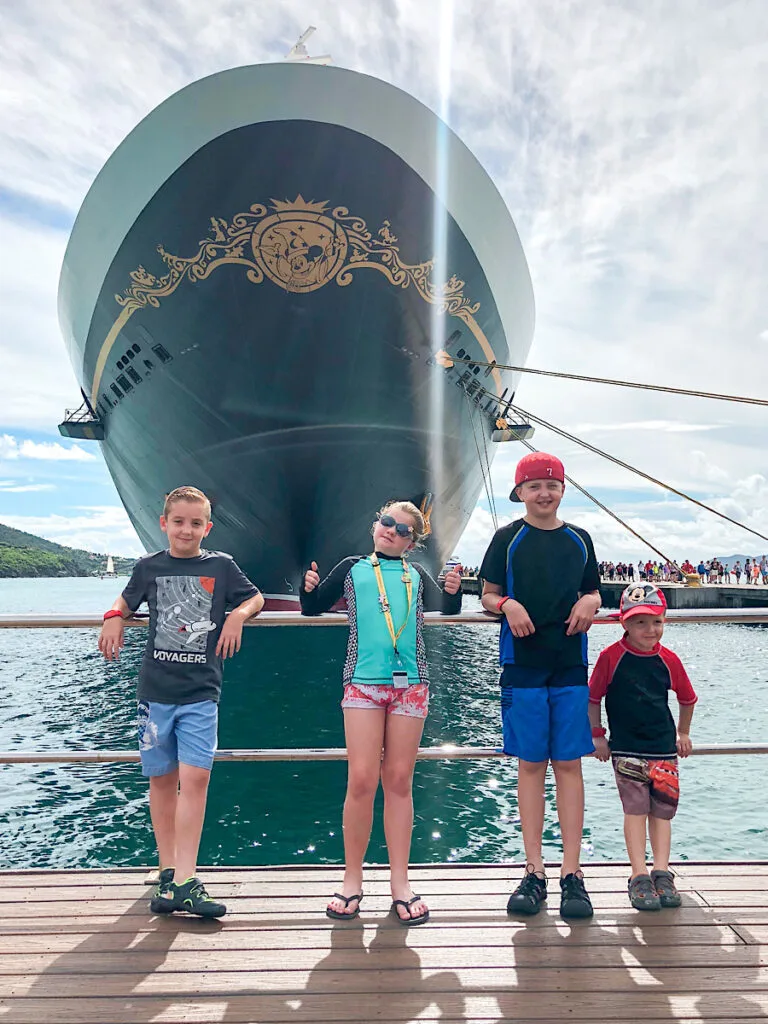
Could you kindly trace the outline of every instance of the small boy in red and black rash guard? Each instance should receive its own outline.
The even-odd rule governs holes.
[[[631,585],[621,594],[619,620],[625,630],[624,637],[601,652],[590,679],[589,713],[596,754],[601,762],[612,758],[618,790],[624,811],[624,833],[631,866],[628,888],[631,905],[640,911],[680,906],[681,902],[669,864],[671,844],[671,820],[676,813],[679,796],[678,755],[685,758],[692,751],[689,729],[697,697],[679,657],[661,644],[667,603],[663,594],[654,584]],[[668,705],[668,691],[674,691],[680,706],[677,728]],[[653,852],[653,868],[649,874],[646,862],[646,827]],[[610,739],[601,725],[600,704],[605,697]]]

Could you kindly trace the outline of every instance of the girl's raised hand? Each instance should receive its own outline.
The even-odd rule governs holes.
[[[318,567],[316,562],[312,560],[310,567],[306,572],[304,578],[304,592],[310,592],[318,586],[320,582],[320,577],[318,573]]]
[[[461,573],[463,568],[460,565],[452,567],[450,571],[445,575],[444,582],[444,591],[450,595],[454,595],[459,591],[462,581]]]

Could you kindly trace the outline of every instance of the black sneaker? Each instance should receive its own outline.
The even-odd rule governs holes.
[[[226,906],[211,899],[201,881],[195,876],[179,884],[171,883],[168,888],[173,896],[171,910],[182,911],[208,918],[218,918],[224,916],[227,910]]]
[[[651,873],[651,880],[656,893],[659,898],[661,907],[666,908],[673,908],[680,907],[682,903],[682,898],[674,883],[674,872],[667,870],[658,870],[654,869]]]
[[[175,868],[171,867],[160,870],[158,881],[150,902],[150,910],[152,914],[165,914],[172,913],[175,908],[173,902],[173,893],[170,891],[174,877]]]
[[[507,914],[517,914],[534,915],[540,913],[541,905],[547,900],[547,886],[546,877],[541,878],[533,871],[529,869],[530,865],[526,865],[526,872],[524,878],[509,898],[507,905]]]
[[[560,915],[564,918],[590,918],[594,913],[590,898],[586,890],[582,871],[566,875],[560,880],[561,892]]]

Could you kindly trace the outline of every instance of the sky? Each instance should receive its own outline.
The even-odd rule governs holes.
[[[205,75],[235,66],[282,58],[308,24],[317,25],[311,52],[331,52],[335,64],[372,75],[405,89],[436,111],[446,109],[449,123],[490,173],[512,213],[531,270],[538,320],[528,363],[531,367],[759,397],[768,396],[768,219],[764,215],[768,173],[768,5],[762,0],[678,0],[673,4],[656,0],[403,0],[304,2],[269,0],[165,1],[71,0],[66,5],[20,0],[4,7],[0,57],[0,522],[68,544],[126,555],[142,551],[95,444],[72,444],[55,432],[64,410],[78,405],[78,387],[55,317],[58,276],[69,232],[85,193],[105,160],[135,124],[171,93]],[[768,452],[765,408],[527,376],[516,392],[519,405],[768,535]],[[562,457],[568,473],[673,559],[764,553],[768,544],[539,427],[533,443]],[[646,557],[648,549],[572,489],[562,505],[563,516],[592,532],[599,558]],[[491,475],[498,524],[520,513],[506,500],[521,446],[501,445]],[[479,503],[456,552],[467,564],[479,563],[495,525],[486,499]]]

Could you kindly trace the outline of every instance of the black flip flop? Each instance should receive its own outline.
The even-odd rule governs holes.
[[[342,894],[334,893],[332,897],[341,900],[347,906],[354,900],[358,900],[358,907],[351,913],[339,912],[327,907],[326,910],[326,916],[335,920],[353,920],[359,915],[360,909],[360,903],[363,898],[363,893],[353,895],[346,897]]]
[[[394,900],[391,907],[391,911],[401,925],[408,927],[424,924],[429,920],[430,915],[429,910],[425,911],[422,915],[415,917],[410,916],[410,908],[414,903],[420,901],[421,897],[417,895],[410,900]],[[397,909],[398,906],[402,906],[408,911],[409,915],[407,919],[402,918]]]

